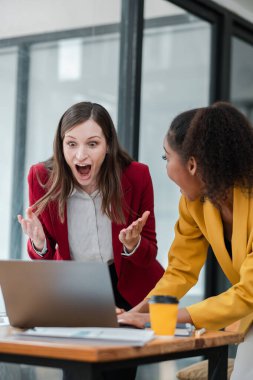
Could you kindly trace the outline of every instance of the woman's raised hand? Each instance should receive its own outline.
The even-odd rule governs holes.
[[[37,250],[40,251],[43,249],[46,237],[41,223],[37,217],[32,211],[32,207],[28,207],[26,211],[26,218],[23,218],[22,214],[17,216],[18,220],[18,221],[21,225],[23,232],[29,236]]]
[[[133,251],[134,249],[137,245],[140,239],[140,236],[143,228],[146,223],[147,220],[150,213],[150,211],[145,211],[141,217],[139,218],[126,228],[121,230],[119,234],[119,239],[129,252]]]

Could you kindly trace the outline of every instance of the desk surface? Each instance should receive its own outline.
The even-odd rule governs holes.
[[[103,362],[144,357],[155,355],[180,352],[204,348],[208,348],[238,343],[243,341],[243,334],[231,332],[209,331],[199,337],[189,337],[185,338],[179,337],[171,337],[157,338],[142,347],[133,347],[105,344],[75,340],[66,340],[60,341],[59,339],[49,340],[37,338],[36,339],[15,337],[14,332],[18,330],[8,327],[0,327],[0,354],[26,355],[43,358],[62,359],[77,361],[93,362]]]

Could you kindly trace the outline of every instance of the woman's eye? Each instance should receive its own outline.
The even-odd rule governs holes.
[[[73,142],[67,142],[67,145],[70,147],[74,147],[75,145],[75,143]]]
[[[95,142],[90,142],[89,145],[90,147],[94,147],[97,146],[97,142],[93,141]]]
[[[162,159],[166,161],[167,160],[166,155],[162,155]]]

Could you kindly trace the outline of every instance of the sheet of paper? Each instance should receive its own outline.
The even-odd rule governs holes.
[[[5,326],[9,325],[9,320],[5,312],[0,312],[0,326]]]
[[[106,341],[110,341],[130,344],[134,346],[141,346],[149,341],[154,338],[154,334],[152,330],[146,330],[127,328],[97,328],[93,327],[75,328],[61,328],[49,327],[45,328],[41,327],[38,327],[33,329],[29,329],[23,332],[19,332],[18,335],[22,335],[34,337],[46,337],[80,339],[89,340]]]

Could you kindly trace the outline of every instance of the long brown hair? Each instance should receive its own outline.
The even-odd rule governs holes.
[[[127,152],[122,149],[118,141],[117,134],[112,120],[109,114],[105,108],[99,104],[88,102],[80,102],[72,106],[64,113],[59,122],[54,140],[53,149],[53,157],[44,162],[49,174],[49,178],[44,186],[38,177],[40,184],[46,188],[46,194],[36,202],[33,206],[37,215],[41,213],[50,202],[55,201],[58,203],[58,214],[61,222],[64,222],[65,207],[67,199],[73,190],[74,186],[78,186],[75,182],[73,175],[64,157],[63,150],[63,140],[67,131],[80,124],[90,119],[94,120],[101,128],[105,137],[108,148],[108,152],[100,169],[98,181],[98,187],[102,196],[102,211],[113,221],[117,223],[125,223],[123,197],[121,183],[121,174],[123,169],[130,164],[133,160]]]

